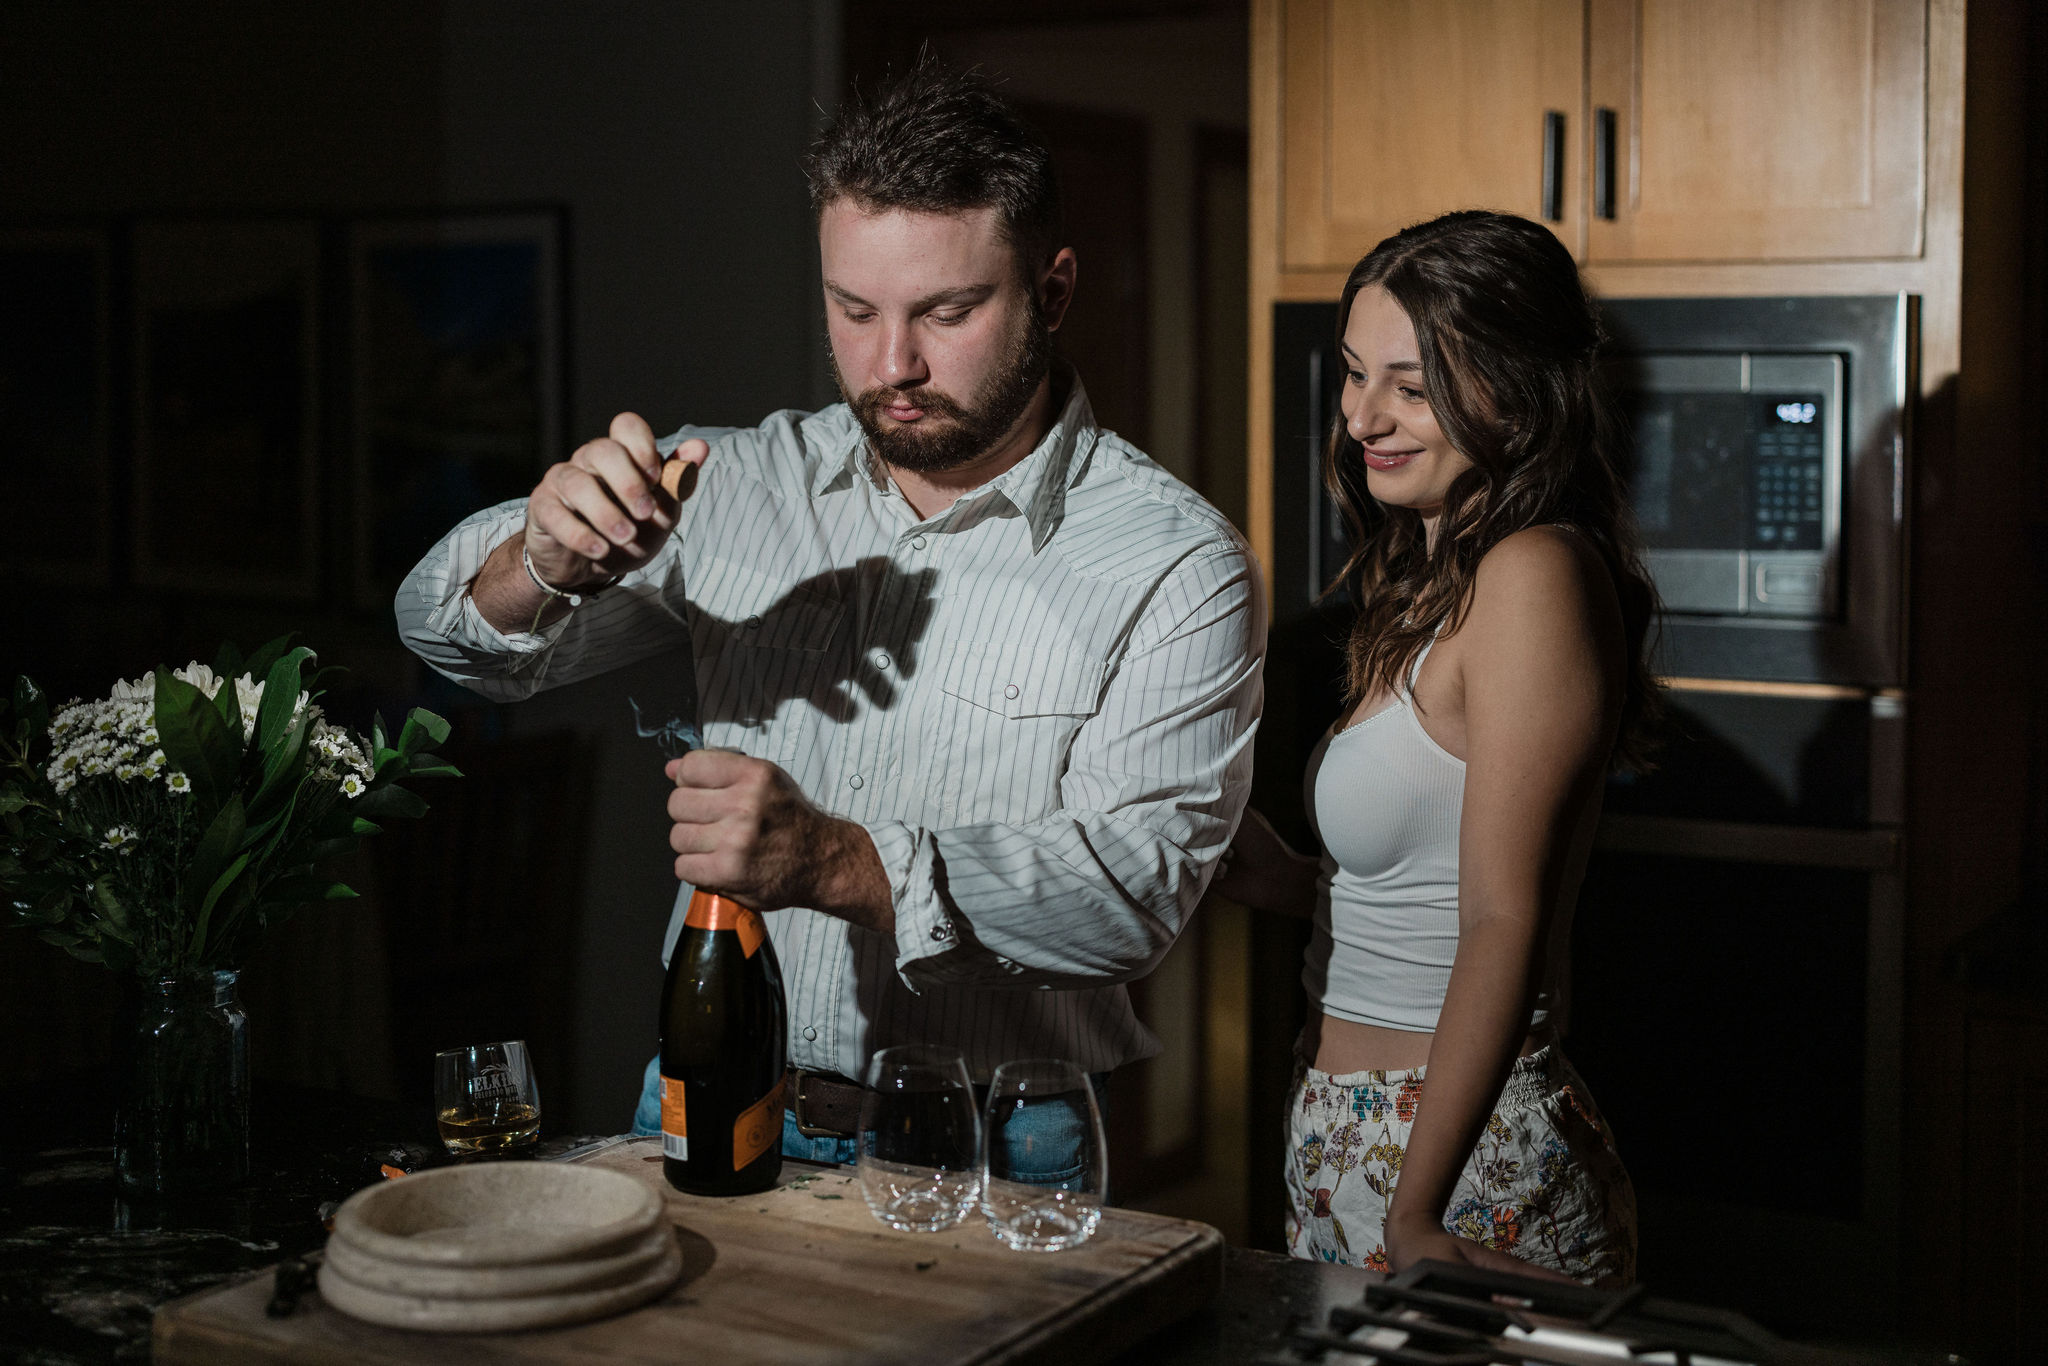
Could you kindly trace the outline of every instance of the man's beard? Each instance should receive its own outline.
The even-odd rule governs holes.
[[[989,453],[1009,434],[1027,408],[1050,368],[1050,334],[1036,299],[1030,297],[1026,316],[984,387],[967,405],[927,385],[906,390],[875,388],[853,395],[834,361],[835,380],[878,456],[888,465],[914,473],[932,474],[962,467]],[[882,421],[882,409],[899,403],[921,408],[924,418],[910,426]]]

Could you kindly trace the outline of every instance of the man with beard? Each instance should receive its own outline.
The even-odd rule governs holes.
[[[1264,637],[1263,598],[1247,548],[1222,517],[1128,443],[1095,426],[1081,382],[1050,351],[1077,280],[1045,148],[982,83],[926,64],[834,121],[808,159],[832,352],[844,404],[728,432],[686,428],[663,441],[630,412],[546,474],[530,498],[469,518],[414,570],[397,599],[402,633],[428,663],[489,697],[507,700],[691,643],[706,744],[667,766],[679,897],[668,945],[698,884],[766,912],[789,996],[788,1154],[849,1161],[861,1079],[873,1051],[909,1041],[960,1047],[977,1082],[1012,1057],[1063,1056],[1095,1075],[1158,1051],[1120,985],[1149,971],[1175,942],[1233,832],[1247,794]],[[679,504],[658,480],[665,454],[701,463],[696,492]],[[652,1065],[637,1127],[654,1131]]]

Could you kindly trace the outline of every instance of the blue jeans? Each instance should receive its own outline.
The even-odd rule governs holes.
[[[1079,1176],[1078,1156],[1083,1136],[1069,1111],[1051,1109],[1025,1112],[1025,1117],[1012,1121],[1005,1131],[1005,1141],[1013,1151],[1011,1170],[1020,1178],[1041,1185],[1060,1185]],[[855,1138],[828,1135],[812,1137],[799,1133],[793,1117],[785,1112],[781,1148],[783,1156],[824,1163],[853,1164],[859,1155]],[[660,1133],[659,1057],[648,1063],[632,1128],[633,1134],[643,1136]],[[1090,1074],[1097,1107],[1106,1125],[1108,1113],[1107,1088],[1109,1072]],[[1052,1155],[1053,1166],[1038,1172],[1022,1167],[1014,1154],[1026,1149],[1035,1154]],[[976,1085],[977,1100],[986,1104],[987,1087]],[[1059,1162],[1057,1154],[1075,1154],[1074,1161]]]

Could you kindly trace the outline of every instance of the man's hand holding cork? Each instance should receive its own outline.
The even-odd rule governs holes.
[[[652,561],[676,524],[679,505],[694,492],[699,469],[710,448],[701,438],[682,442],[664,462],[648,424],[635,413],[621,413],[612,421],[608,436],[583,444],[565,461],[550,467],[529,498],[524,530],[494,550],[472,584],[471,595],[487,622],[507,634],[536,630],[572,610],[568,598],[605,586]]]

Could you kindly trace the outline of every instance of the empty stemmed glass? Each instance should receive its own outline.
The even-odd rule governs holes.
[[[974,1206],[980,1189],[978,1108],[963,1058],[957,1049],[920,1045],[886,1048],[871,1060],[857,1138],[857,1165],[863,1196],[877,1219],[894,1229],[921,1232],[940,1231],[959,1223]]]
[[[983,1130],[983,1212],[994,1235],[1012,1249],[1053,1252],[1077,1246],[1089,1239],[1099,1223],[1107,1185],[1106,1145],[1099,1110],[1087,1077],[1074,1063],[1054,1059],[1029,1059],[1001,1064],[993,1075]]]

